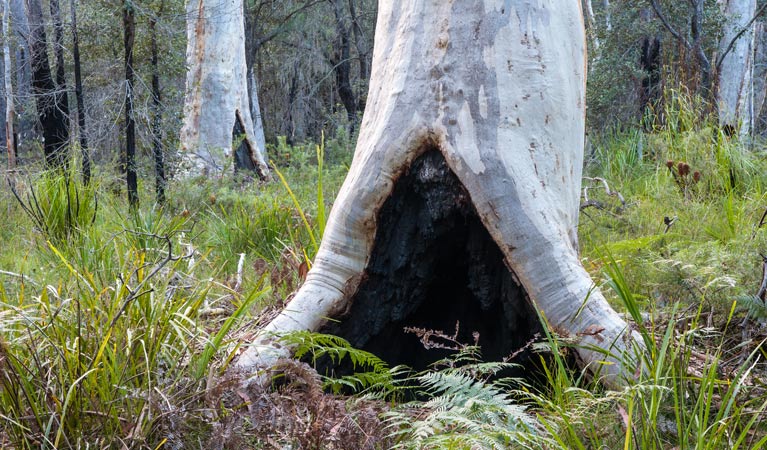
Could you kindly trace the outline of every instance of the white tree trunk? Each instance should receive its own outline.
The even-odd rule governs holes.
[[[767,94],[767,28],[764,21],[758,21],[754,23],[755,29],[754,52],[754,65],[752,82],[754,99],[753,100],[753,118],[754,122],[752,126],[755,132],[761,132],[764,130],[759,130],[760,125],[758,122],[761,117]]]
[[[392,192],[394,184],[425,149],[437,148],[468,192],[477,214],[530,298],[559,334],[580,340],[579,357],[593,369],[598,365],[609,383],[618,383],[621,375],[635,373],[635,365],[619,358],[606,358],[613,364],[599,365],[606,357],[586,347],[594,346],[620,354],[635,347],[636,337],[597,289],[580,262],[577,246],[577,229],[584,139],[585,89],[585,33],[580,2],[487,0],[483,2],[431,0],[413,0],[405,2],[380,1],[368,100],[352,166],[330,214],[322,244],[307,279],[285,310],[264,328],[235,365],[250,374],[289,354],[289,350],[274,343],[274,335],[293,330],[318,330],[326,320],[344,312],[364,276],[374,242],[379,210]]]
[[[609,0],[603,0],[603,6],[605,13],[605,24],[607,32],[612,30],[611,15],[611,8]]]
[[[252,122],[253,120],[254,138],[259,150],[262,152],[262,156],[265,160],[266,154],[266,146],[264,130],[258,95],[258,85],[255,73],[255,68],[252,68],[249,74],[250,102]]]
[[[181,146],[189,174],[196,175],[218,173],[233,166],[232,149],[232,134],[236,119],[245,132],[245,143],[250,151],[253,162],[261,177],[268,177],[268,170],[263,151],[256,143],[248,99],[245,54],[243,0],[187,0],[187,60],[188,68],[183,127],[180,134]]]
[[[597,31],[595,28],[596,26],[595,15],[593,9],[591,0],[584,0],[584,2],[588,20],[588,31],[591,36],[593,45],[593,49],[598,52],[600,47],[600,44]]]
[[[752,87],[753,65],[753,54],[755,33],[753,24],[748,30],[739,37],[721,62],[718,75],[718,92],[717,99],[718,103],[719,121],[722,126],[739,127],[740,135],[748,135],[751,131],[753,119],[753,91]],[[720,7],[726,19],[724,30],[724,35],[720,43],[720,53],[723,54],[736,36],[748,23],[752,19],[756,9],[756,0],[720,0]]]
[[[9,44],[10,37],[9,26],[9,5],[8,0],[2,0],[2,21],[4,62],[3,69],[5,104],[5,144],[7,151],[8,168],[14,168],[16,164],[13,123],[15,114],[14,111],[14,103],[11,68],[11,62]]]
[[[22,111],[32,111],[35,107],[32,91],[32,72],[31,53],[28,43],[30,31],[24,0],[9,0],[10,14],[10,26],[14,36],[12,42],[15,48],[15,54],[13,70],[16,79],[15,100],[15,110]],[[35,128],[36,121],[29,118],[24,114],[20,114],[16,123],[15,136],[18,142],[14,143],[18,148],[25,139],[38,133]]]

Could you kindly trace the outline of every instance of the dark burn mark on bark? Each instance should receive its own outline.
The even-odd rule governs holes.
[[[479,341],[485,360],[499,360],[524,346],[540,329],[540,325],[524,291],[505,264],[503,255],[479,219],[467,191],[448,167],[441,153],[432,148],[415,160],[407,172],[400,178],[380,212],[373,251],[363,280],[354,296],[351,308],[339,322],[328,323],[322,331],[344,337],[355,346],[375,353],[391,364],[406,364],[417,369],[424,369],[431,363],[446,356],[445,350],[424,350],[417,336],[402,331],[407,326],[438,330],[453,334],[456,322],[460,322],[459,340],[466,343],[473,343],[472,332],[479,332]],[[527,355],[520,355],[513,362],[525,365]]]

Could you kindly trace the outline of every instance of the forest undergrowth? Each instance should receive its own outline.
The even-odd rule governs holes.
[[[541,384],[496,376],[515,361],[482,361],[481,349],[471,343],[451,342],[454,354],[423,373],[389,365],[337,338],[305,332],[284,336],[305,358],[283,362],[273,389],[239,391],[223,373],[254,332],[285,304],[304,278],[321,239],[325,218],[351,160],[349,141],[291,147],[283,142],[270,150],[279,175],[266,185],[234,177],[173,182],[166,206],[153,206],[149,186],[143,186],[141,208],[129,212],[116,181],[103,173],[85,187],[75,174],[17,175],[0,189],[0,426],[0,447],[9,449],[118,448],[164,449],[199,448],[376,448],[759,449],[767,442],[767,398],[764,342],[767,337],[767,158],[763,142],[728,137],[677,96],[667,104],[663,128],[609,132],[593,137],[588,148],[579,234],[583,263],[601,289],[634,326],[648,349],[634,379],[620,390],[609,390],[570,363],[573,341],[550,332],[527,345],[540,356]],[[321,357],[351,361],[355,372],[338,378],[314,372],[311,362]],[[436,333],[430,337],[450,343],[450,334]]]

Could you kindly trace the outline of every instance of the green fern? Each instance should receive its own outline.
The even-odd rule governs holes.
[[[537,432],[539,427],[535,418],[526,411],[526,407],[513,401],[502,382],[489,382],[473,377],[470,369],[463,367],[456,369],[448,369],[438,372],[427,372],[415,378],[432,398],[424,403],[417,401],[399,406],[384,416],[392,432],[391,436],[399,443],[394,448],[420,449],[433,448],[504,449],[512,445],[524,448],[530,446],[539,436]]]
[[[346,340],[337,336],[307,331],[295,331],[281,336],[280,341],[284,344],[294,348],[294,355],[298,360],[309,356],[314,365],[322,358],[327,357],[336,365],[348,360],[355,371],[353,374],[337,377],[322,375],[324,389],[328,389],[335,393],[348,389],[355,393],[364,393],[381,398],[390,398],[398,392],[401,388],[395,380],[402,378],[408,369],[402,366],[392,368],[384,361],[372,353],[355,348]]]

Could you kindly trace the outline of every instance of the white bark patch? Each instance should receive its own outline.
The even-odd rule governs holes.
[[[487,119],[488,115],[488,100],[484,89],[484,85],[481,85],[479,91],[478,96],[479,108],[479,112],[482,119]]]
[[[752,84],[753,66],[753,54],[755,35],[755,29],[753,25],[737,40],[722,62],[719,74],[718,102],[719,106],[719,120],[722,125],[740,126],[741,135],[747,135],[750,131],[753,120],[753,88]],[[742,30],[753,16],[756,9],[756,0],[722,0],[720,5],[726,21],[724,28],[725,32],[720,43],[720,52],[724,52],[737,33]]]
[[[478,142],[477,135],[474,124],[474,119],[471,114],[468,101],[464,103],[458,115],[458,123],[461,131],[455,135],[455,141],[458,148],[456,149],[459,154],[463,156],[463,160],[474,174],[479,175],[485,172],[485,166],[481,159],[481,155],[478,146]]]

